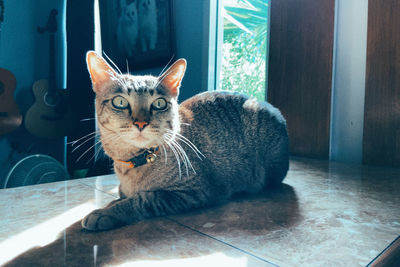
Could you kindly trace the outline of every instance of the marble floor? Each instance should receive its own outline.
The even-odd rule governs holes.
[[[400,169],[391,169],[342,164],[322,161],[294,158],[287,177],[281,187],[270,192],[254,196],[241,196],[226,204],[209,209],[178,215],[152,219],[114,230],[97,233],[82,231],[79,220],[92,210],[105,205],[117,197],[117,180],[113,175],[19,188],[0,190],[0,266],[250,266],[365,266],[374,261],[400,234]]]

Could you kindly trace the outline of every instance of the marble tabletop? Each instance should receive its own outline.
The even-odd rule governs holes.
[[[104,206],[117,197],[118,180],[112,175],[0,190],[0,265],[13,266],[224,266],[367,266],[400,235],[400,169],[393,169],[352,165],[293,157],[288,175],[280,188],[253,196],[240,196],[225,204],[208,209],[177,215],[151,219],[110,231],[95,233],[83,231],[79,221],[92,210]]]

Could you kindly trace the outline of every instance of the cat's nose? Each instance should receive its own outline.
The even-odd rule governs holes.
[[[143,130],[148,124],[148,122],[144,121],[135,121],[137,122],[133,122],[135,123],[133,124],[137,126],[139,130]]]

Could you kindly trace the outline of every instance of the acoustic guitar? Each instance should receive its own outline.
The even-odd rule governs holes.
[[[55,33],[57,30],[57,10],[53,9],[50,14],[46,27],[38,27],[38,32],[43,33],[48,32],[50,37],[49,40],[49,76],[48,80],[45,79],[36,81],[33,85],[32,89],[35,97],[35,102],[29,109],[25,117],[25,127],[34,136],[51,139],[65,136],[73,131],[75,123],[75,117],[71,107],[68,102],[68,90],[56,88],[55,61]]]
[[[22,122],[22,116],[16,103],[15,102],[13,97],[16,86],[16,80],[14,75],[9,71],[0,67],[0,135],[3,135],[12,132],[20,126]]]
[[[13,131],[19,127],[22,122],[22,117],[20,113],[19,109],[13,98],[15,87],[16,89],[16,80],[14,75],[9,71],[3,68],[0,68],[0,135],[3,135]],[[0,0],[0,32],[1,34],[1,29],[4,18],[4,1]]]

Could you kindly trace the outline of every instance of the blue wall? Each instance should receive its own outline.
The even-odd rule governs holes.
[[[16,75],[17,83],[17,94],[21,93],[26,94],[30,89],[34,81],[48,77],[48,34],[39,34],[36,30],[38,26],[44,26],[46,22],[51,9],[56,8],[59,12],[58,16],[59,24],[59,30],[56,35],[58,63],[57,76],[58,87],[63,88],[65,85],[65,76],[61,75],[65,69],[61,68],[65,65],[65,55],[64,51],[65,47],[65,33],[64,28],[65,0],[17,0],[5,0],[5,19],[2,28],[0,43],[0,66],[8,69]],[[24,110],[32,103],[27,103],[21,102],[22,108]]]
[[[20,107],[21,113],[25,114],[34,101],[31,86],[37,80],[48,77],[48,34],[41,35],[36,32],[37,26],[45,26],[50,10],[55,8],[59,11],[58,18],[60,31],[56,33],[57,51],[57,79],[59,88],[65,88],[66,81],[65,72],[66,59],[65,22],[65,12],[66,0],[5,0],[5,20],[2,26],[2,33],[0,41],[0,67],[8,69],[15,74],[17,81],[16,100]],[[207,90],[208,78],[208,66],[209,18],[210,0],[174,0],[174,6],[176,45],[175,59],[184,58],[188,61],[188,68],[181,89],[180,102],[199,92]],[[0,136],[0,187],[11,166],[27,154],[40,153],[47,154],[54,157],[64,163],[64,140],[47,141],[32,136],[21,126],[18,130],[6,136]],[[158,75],[162,68],[155,68],[135,73],[139,74],[149,74]],[[16,144],[22,152],[11,153],[10,142]]]
[[[64,71],[65,61],[65,32],[59,29],[64,29],[65,13],[65,0],[4,0],[5,12],[5,16],[0,38],[0,67],[10,70],[15,76],[17,81],[17,87],[15,93],[16,100],[23,115],[32,104],[34,100],[31,87],[36,80],[42,79],[48,77],[48,45],[49,43],[48,34],[39,34],[36,27],[45,25],[51,9],[56,8],[58,11],[59,30],[56,34],[57,66],[57,86],[64,89],[65,81]],[[64,144],[63,139],[54,141],[42,140],[31,135],[25,130],[22,125],[16,131],[4,136],[0,136],[0,188],[5,177],[12,165],[28,154],[38,153],[42,153],[50,155],[63,162],[64,152]],[[12,151],[10,143],[13,143],[17,150]]]

